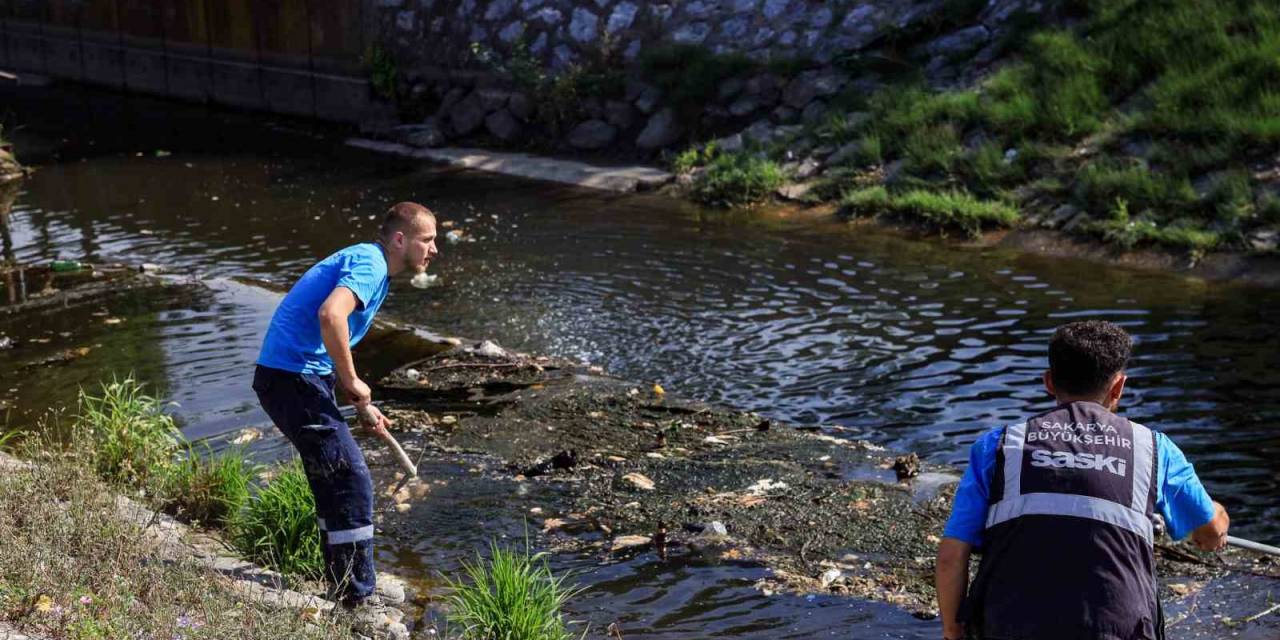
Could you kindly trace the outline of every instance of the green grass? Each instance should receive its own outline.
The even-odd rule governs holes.
[[[776,162],[748,153],[719,154],[708,163],[694,181],[691,190],[692,197],[704,203],[715,206],[740,206],[758,203],[768,199],[785,181],[785,174]]]
[[[180,435],[172,417],[165,414],[160,401],[144,392],[143,384],[131,376],[101,384],[98,395],[80,390],[76,423],[89,440],[96,469],[100,475],[114,482],[146,488],[151,480],[165,477],[174,466],[175,456],[180,448]]]
[[[546,562],[545,553],[531,554],[526,540],[524,549],[504,548],[493,542],[488,560],[478,557],[474,563],[464,562],[465,580],[447,579],[452,592],[446,597],[450,607],[449,622],[463,627],[459,637],[465,640],[569,640],[574,637],[568,630],[561,610],[565,602],[582,590],[566,585],[566,576],[555,576]],[[580,637],[587,636],[585,628]]]
[[[173,467],[165,479],[161,498],[165,510],[184,520],[211,526],[224,526],[249,503],[254,478],[261,470],[260,466],[251,462],[242,448],[233,448],[217,454],[205,446],[201,452],[188,445],[186,453]]]
[[[849,216],[871,216],[884,215],[924,226],[937,231],[959,231],[975,237],[985,229],[996,227],[1006,227],[1016,223],[1019,217],[1017,210],[1004,202],[978,199],[967,193],[957,191],[939,192],[917,189],[895,194],[880,186],[850,190],[841,199],[842,210]]]
[[[253,495],[243,507],[232,515],[228,527],[233,546],[248,559],[276,569],[284,573],[319,579],[323,571],[323,560],[316,517],[315,502],[300,462],[295,461],[280,468],[275,476]]]
[[[874,137],[879,159],[886,164],[901,160],[888,205],[904,206],[905,191],[921,188],[939,193],[939,202],[927,203],[916,194],[913,211],[972,211],[972,204],[957,205],[956,193],[969,193],[985,199],[1068,197],[1099,223],[1083,231],[1125,246],[1154,245],[1200,252],[1228,247],[1240,248],[1251,231],[1276,224],[1280,208],[1243,169],[1274,157],[1280,142],[1280,6],[1260,0],[1141,2],[1137,0],[1088,0],[1073,4],[1073,28],[1041,28],[1013,41],[1017,56],[974,87],[934,92],[909,79],[890,85],[867,98],[841,103],[850,113],[835,112],[811,132],[821,140],[837,144]],[[1120,223],[1111,212],[1119,198],[1136,214]],[[1193,187],[1222,172],[1228,176],[1198,193]],[[872,204],[882,196],[863,194],[853,197],[855,209],[861,197]],[[1063,185],[1045,193],[1040,186]]]

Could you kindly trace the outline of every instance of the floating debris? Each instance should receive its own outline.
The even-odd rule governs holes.
[[[656,486],[653,480],[642,474],[633,472],[627,474],[622,477],[623,480],[630,483],[637,488],[642,490],[649,491],[654,490]]]

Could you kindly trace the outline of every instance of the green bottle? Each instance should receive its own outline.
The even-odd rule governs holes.
[[[61,273],[70,272],[77,272],[85,268],[87,265],[75,260],[54,260],[51,265],[52,271]]]

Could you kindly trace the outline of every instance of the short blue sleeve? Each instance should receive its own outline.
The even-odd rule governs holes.
[[[1176,445],[1162,433],[1155,432],[1159,470],[1156,509],[1164,518],[1170,537],[1175,540],[1180,540],[1197,528],[1209,522],[1216,513],[1211,498],[1203,487],[1192,465]]]
[[[361,245],[346,253],[338,266],[338,279],[335,285],[347,288],[353,292],[357,298],[361,309],[365,309],[377,295],[387,275],[386,263],[380,254],[381,250],[375,245]]]
[[[943,536],[963,541],[975,547],[982,547],[991,483],[994,473],[997,451],[1004,428],[996,428],[985,433],[970,447],[970,462],[957,489],[951,514],[944,528]]]

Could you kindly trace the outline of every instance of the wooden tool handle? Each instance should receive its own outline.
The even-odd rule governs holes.
[[[402,469],[407,473],[409,477],[417,476],[417,469],[396,439],[385,428],[374,428],[374,433],[391,449]],[[369,404],[358,409],[360,420],[367,425],[376,427],[377,421],[369,410],[373,406]]]

